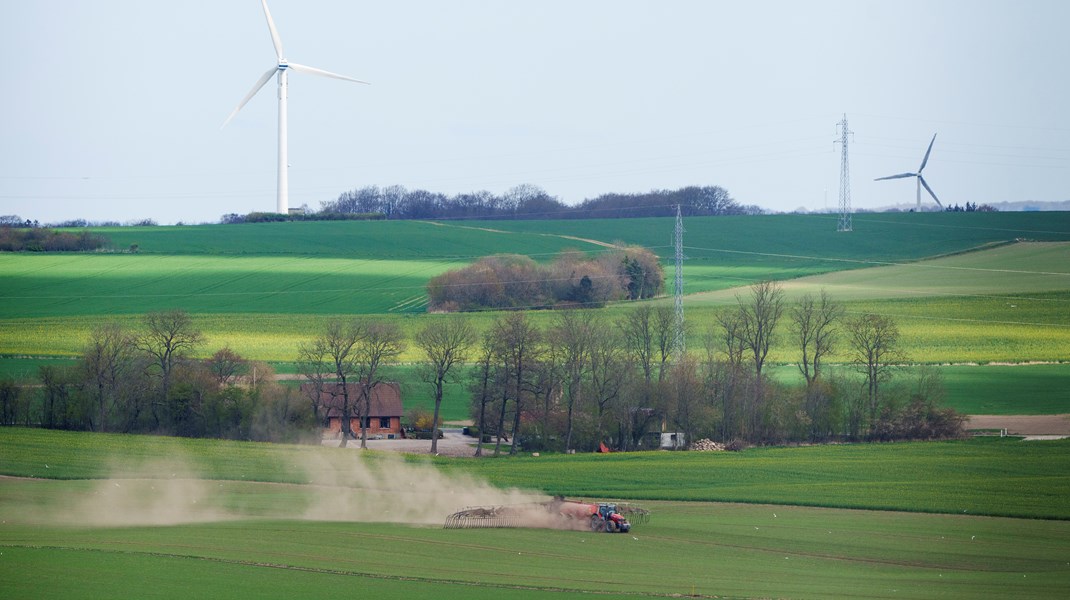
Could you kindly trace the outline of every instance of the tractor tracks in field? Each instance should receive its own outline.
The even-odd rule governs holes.
[[[481,231],[486,232],[513,235],[524,233],[530,235],[536,235],[546,237],[554,237],[567,240],[585,243],[605,248],[616,248],[615,244],[593,239],[562,234],[523,232],[516,232],[485,227],[478,227],[433,221],[420,221],[424,223],[437,226]]]

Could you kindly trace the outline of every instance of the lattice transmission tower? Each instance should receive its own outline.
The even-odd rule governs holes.
[[[684,259],[683,246],[683,236],[684,230],[680,205],[676,206],[676,219],[674,233],[675,260],[674,295],[675,327],[673,345],[674,354],[678,359],[682,358],[685,350],[684,329],[683,294],[683,272],[682,268]]]
[[[845,113],[843,119],[838,125],[840,132],[840,138],[838,142],[841,146],[840,190],[839,195],[839,217],[837,231],[846,232],[852,231],[850,184],[848,153],[848,135],[854,133],[848,130],[847,118]]]

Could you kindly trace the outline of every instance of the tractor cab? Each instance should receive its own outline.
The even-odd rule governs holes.
[[[609,520],[613,514],[617,513],[617,508],[616,504],[611,504],[603,503],[598,505],[598,509],[599,515],[605,520]]]

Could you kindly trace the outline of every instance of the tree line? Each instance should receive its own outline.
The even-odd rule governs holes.
[[[0,381],[0,423],[83,431],[164,434],[181,436],[292,442],[313,439],[317,433],[310,409],[292,389],[278,384],[271,366],[246,360],[225,346],[206,359],[198,360],[190,357],[204,346],[204,337],[185,312],[175,310],[145,314],[138,329],[130,330],[117,323],[107,323],[94,327],[74,366],[43,365],[38,369],[38,386],[19,387],[11,379]]]
[[[649,299],[661,294],[665,278],[662,266],[656,255],[642,247],[621,245],[592,259],[579,252],[564,252],[544,267],[525,255],[499,255],[483,258],[466,267],[446,272],[431,279],[428,284],[429,312],[451,312],[489,309],[599,307],[613,301]]]
[[[675,315],[671,306],[640,305],[614,321],[594,311],[561,311],[554,314],[548,327],[541,329],[522,311],[499,316],[475,348],[475,367],[469,378],[473,420],[498,455],[508,443],[508,449],[593,450],[604,444],[619,451],[658,448],[662,431],[683,433],[685,442],[707,437],[736,448],[748,444],[941,438],[962,435],[963,419],[952,411],[937,407],[943,389],[936,372],[924,371],[913,381],[892,381],[905,357],[900,350],[898,329],[889,318],[871,314],[851,318],[826,294],[806,296],[789,307],[777,283],[757,283],[699,337],[703,351],[674,357]],[[780,334],[793,338],[804,383],[796,387],[773,380],[764,372],[769,351]],[[841,342],[849,347],[852,363],[831,373],[824,361]]]
[[[41,366],[39,387],[27,389],[0,381],[0,423],[101,431],[156,432],[179,435],[275,440],[317,439],[326,418],[322,389],[337,383],[360,383],[332,387],[342,398],[343,445],[356,435],[349,428],[350,419],[367,416],[371,391],[383,382],[381,366],[397,359],[410,341],[420,350],[420,377],[434,403],[433,425],[437,428],[445,385],[463,383],[479,440],[475,455],[525,450],[590,451],[604,445],[621,451],[658,448],[661,432],[681,432],[686,444],[705,437],[732,446],[805,442],[954,438],[963,434],[964,417],[940,406],[944,387],[936,370],[907,370],[898,328],[893,319],[872,313],[848,317],[843,307],[824,292],[788,303],[779,284],[764,281],[751,287],[701,332],[686,331],[692,352],[676,354],[676,317],[672,307],[643,303],[614,317],[595,310],[558,310],[541,326],[522,310],[501,313],[481,335],[464,315],[431,315],[409,341],[395,323],[361,319],[333,321],[300,348],[298,361],[305,393],[276,384],[269,366],[246,361],[225,347],[203,361],[188,358],[204,341],[182,311],[146,314],[140,330],[130,333],[113,324],[95,328],[77,364],[69,368]],[[792,386],[768,376],[768,353],[783,335],[788,338],[803,382]],[[850,360],[831,369],[827,363],[834,351]]]
[[[570,206],[536,186],[523,183],[499,195],[484,191],[448,195],[419,189],[410,190],[398,185],[385,187],[369,186],[344,192],[335,200],[321,203],[320,214],[381,214],[390,219],[579,219],[670,216],[675,214],[675,207],[680,205],[683,216],[701,216],[759,214],[763,212],[759,207],[741,205],[719,186],[691,186],[673,190],[657,190],[641,193],[608,193],[584,200],[576,206]]]
[[[13,252],[60,252],[96,250],[105,246],[108,242],[107,238],[87,231],[78,232],[56,231],[46,227],[21,227],[4,224],[0,226],[0,251]]]

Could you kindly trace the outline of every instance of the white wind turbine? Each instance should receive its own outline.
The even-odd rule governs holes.
[[[278,172],[277,195],[277,213],[288,214],[288,168],[287,145],[287,82],[288,70],[366,84],[368,82],[288,61],[284,58],[281,40],[272,18],[265,0],[261,1],[277,57],[277,64],[262,75],[249,92],[227,118],[222,127],[226,126],[257,92],[277,73],[278,79]]]
[[[917,208],[920,212],[921,206],[921,189],[923,186],[935,202],[942,208],[944,207],[925,180],[922,173],[928,161],[936,136],[935,132],[933,137],[924,156],[922,163],[916,173],[908,172],[874,179],[875,181],[914,177],[917,181]]]

